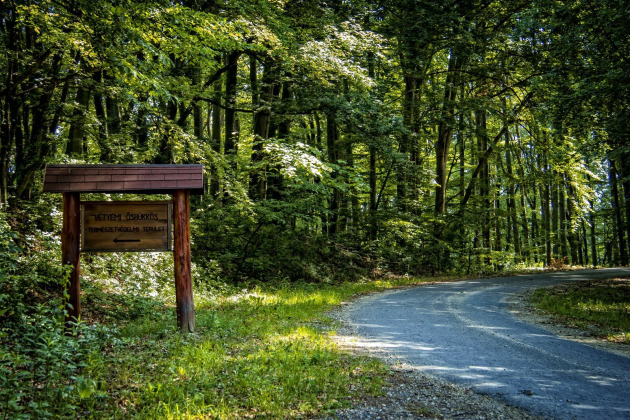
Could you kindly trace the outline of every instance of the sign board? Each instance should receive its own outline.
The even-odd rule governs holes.
[[[119,201],[115,202],[97,201],[81,202],[81,252],[153,251],[172,251],[171,238],[172,224],[171,226],[172,203],[160,201]]]

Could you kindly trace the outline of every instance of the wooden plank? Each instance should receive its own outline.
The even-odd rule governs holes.
[[[184,332],[193,332],[195,327],[195,321],[191,273],[191,260],[190,237],[189,210],[189,191],[185,190],[176,190],[173,194],[174,260],[177,316],[179,328]]]
[[[106,202],[89,201],[81,203],[82,223],[81,252],[154,251],[171,251],[171,202],[163,201],[128,201]]]
[[[163,193],[169,194],[178,189],[190,189],[191,194],[204,194],[203,165],[57,165],[51,164],[46,166],[43,188],[43,192],[66,192],[70,191],[83,192],[111,192],[149,194]]]
[[[79,213],[80,195],[77,193],[65,192],[63,195],[63,216],[61,242],[62,266],[69,266],[70,274],[67,289],[69,297],[67,305],[66,323],[67,327],[71,327],[70,323],[75,322],[80,318],[81,312],[80,289],[80,257],[79,250],[80,222]]]

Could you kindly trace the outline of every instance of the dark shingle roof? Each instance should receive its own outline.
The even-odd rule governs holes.
[[[77,192],[130,193],[149,194],[170,193],[178,189],[187,189],[192,194],[202,195],[204,191],[203,165],[177,165],[173,164],[157,165],[74,165],[50,164],[46,166],[43,188],[43,192]]]

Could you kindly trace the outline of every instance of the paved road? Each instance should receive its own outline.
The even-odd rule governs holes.
[[[526,290],[564,282],[620,276],[630,276],[630,269],[608,269],[498,278],[432,285],[384,294],[349,307],[349,318],[357,326],[364,345],[386,349],[418,369],[441,376],[482,393],[496,396],[510,404],[522,407],[533,413],[556,419],[630,419],[630,359],[557,337],[546,331],[519,320],[506,310],[508,295]]]

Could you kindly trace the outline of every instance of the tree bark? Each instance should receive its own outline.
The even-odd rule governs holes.
[[[337,123],[333,114],[330,113],[326,114],[327,120],[326,126],[327,136],[327,147],[328,161],[331,163],[336,165],[338,162],[338,151],[337,149],[338,133]],[[330,217],[328,225],[328,234],[335,234],[339,232],[340,204],[340,191],[335,187],[332,192],[330,203]],[[338,175],[336,170],[333,170],[331,177],[334,181]]]
[[[628,265],[628,261],[626,249],[626,241],[624,235],[622,216],[619,197],[617,176],[618,172],[614,160],[609,160],[609,173],[613,206],[613,210],[616,224],[616,232],[621,265],[625,266]]]
[[[78,107],[73,111],[71,127],[70,128],[66,154],[70,156],[81,156],[84,151],[84,129],[85,117],[89,107],[89,99],[90,97],[89,90],[80,85],[77,89],[76,100]]]
[[[446,210],[447,170],[449,151],[452,139],[455,122],[454,110],[458,87],[458,61],[452,53],[448,65],[448,69],[444,91],[444,96],[442,108],[442,118],[439,124],[438,131],[438,136],[435,147],[436,153],[436,187],[435,212],[442,215]]]
[[[559,205],[558,184],[558,175],[556,171],[553,171],[553,179],[551,185],[552,190],[551,195],[553,209],[552,210],[552,235],[551,235],[553,246],[553,254],[554,258],[559,258],[559,211],[560,203]]]
[[[519,232],[517,220],[517,214],[514,183],[515,183],[512,166],[511,137],[509,130],[506,130],[505,137],[505,141],[506,147],[505,152],[506,164],[508,179],[508,183],[507,187],[508,191],[508,217],[511,222],[513,233],[513,238],[514,250],[516,262],[520,262],[521,253]]]
[[[566,185],[564,177],[564,174],[560,174],[560,178],[558,184],[559,215],[560,243],[561,258],[566,260],[568,262],[569,252],[568,254],[567,239],[567,221],[566,190]]]
[[[237,146],[234,141],[235,117],[235,109],[238,69],[238,60],[240,56],[240,52],[233,52],[228,55],[227,62],[229,68],[226,73],[225,94],[226,103],[225,116],[225,136],[224,149],[226,155],[235,154]],[[236,165],[236,160],[234,160],[233,165]]]
[[[216,155],[221,155],[221,141],[222,113],[222,109],[219,105],[221,101],[222,86],[221,79],[214,83],[214,91],[213,98],[214,102],[212,108],[212,123],[211,146]],[[219,169],[215,162],[211,169],[210,192],[213,197],[218,197],[220,193]]]

